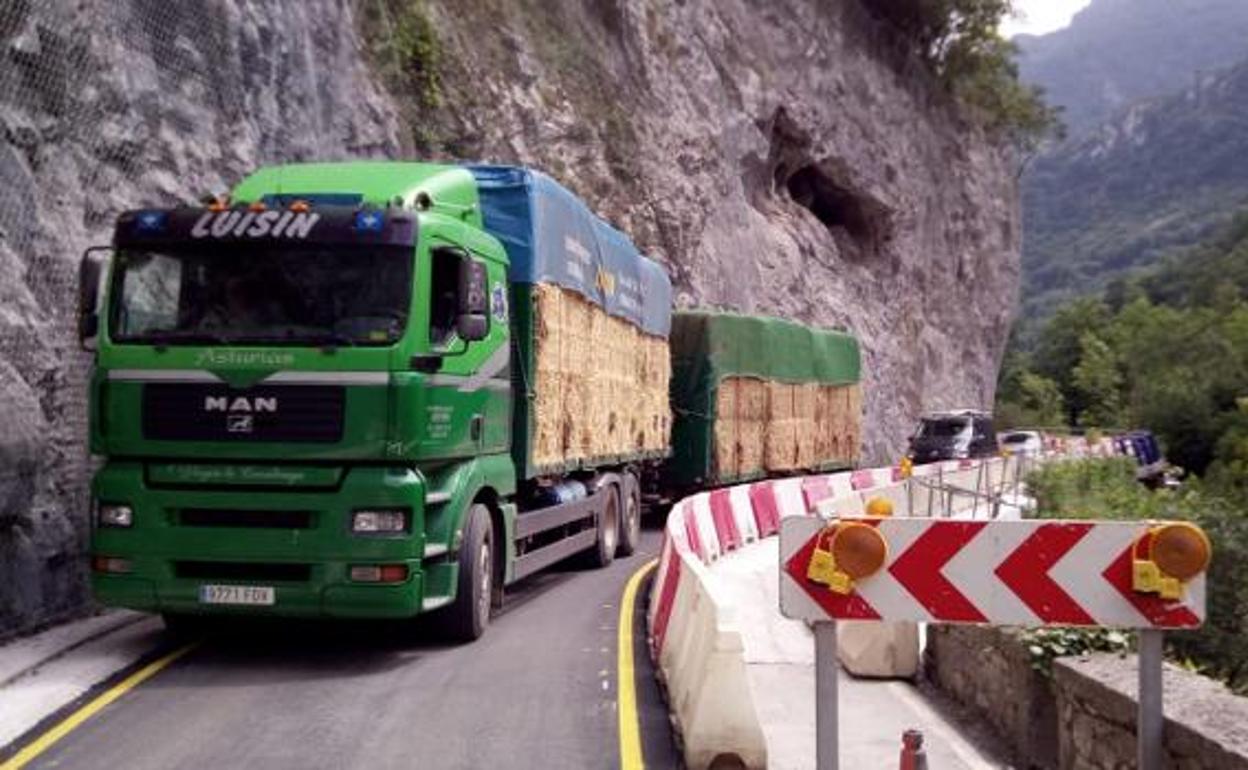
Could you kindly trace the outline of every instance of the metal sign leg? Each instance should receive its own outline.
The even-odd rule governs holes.
[[[838,770],[839,764],[838,682],[839,664],[837,653],[836,621],[824,621],[814,623],[816,686],[816,739],[817,743],[816,760],[817,770]]]
[[[1163,631],[1151,629],[1139,630],[1139,648],[1138,661],[1139,693],[1137,723],[1137,765],[1140,770],[1160,770],[1163,766],[1163,737],[1164,723],[1162,669],[1163,649]]]

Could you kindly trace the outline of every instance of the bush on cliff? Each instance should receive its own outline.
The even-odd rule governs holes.
[[[1013,11],[1012,0],[865,0],[868,9],[898,30],[916,55],[923,59],[946,87],[982,126],[1026,150],[1032,150],[1048,137],[1062,135],[1059,110],[1045,104],[1041,89],[1021,83],[1015,58],[1017,50],[1013,43],[1003,38],[998,30],[1002,20]]]

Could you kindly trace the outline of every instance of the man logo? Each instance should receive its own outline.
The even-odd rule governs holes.
[[[228,433],[252,433],[254,429],[254,417],[250,414],[229,414],[227,418],[226,428]]]
[[[249,399],[243,396],[231,398],[227,396],[206,396],[204,402],[204,412],[251,413],[276,413],[278,409],[278,399],[274,397],[256,397]]]

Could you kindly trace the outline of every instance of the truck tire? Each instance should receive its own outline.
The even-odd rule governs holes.
[[[458,558],[459,565],[456,596],[452,604],[444,610],[441,625],[447,636],[456,641],[465,642],[474,641],[483,634],[489,622],[492,604],[494,573],[493,531],[489,511],[485,505],[476,503],[468,511]]]
[[[641,528],[641,510],[640,489],[634,477],[628,476],[624,485],[622,515],[620,521],[620,531],[617,555],[623,557],[630,556],[635,553],[640,544]]]
[[[619,487],[614,484],[609,484],[601,489],[598,494],[605,495],[602,509],[597,519],[598,540],[596,547],[591,553],[592,565],[599,568],[607,567],[613,562],[619,541],[620,515],[620,500]]]
[[[207,623],[205,618],[200,616],[182,613],[164,612],[161,616],[165,629],[166,636],[178,641],[189,641],[194,640],[204,635]]]

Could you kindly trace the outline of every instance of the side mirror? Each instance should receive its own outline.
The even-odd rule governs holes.
[[[486,315],[470,315],[464,314],[457,317],[457,333],[460,338],[466,341],[477,341],[487,338],[489,330],[489,321]]]
[[[482,340],[489,334],[489,304],[488,281],[486,266],[465,254],[460,259],[458,280],[456,328],[459,337],[468,342]]]
[[[111,248],[104,246],[90,247],[84,252],[80,262],[79,273],[78,331],[81,348],[85,350],[95,350],[94,342],[99,330],[99,310],[98,305],[101,279],[107,254],[111,252]]]

